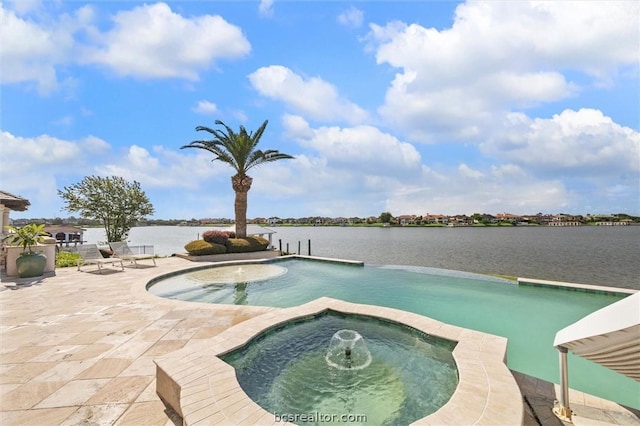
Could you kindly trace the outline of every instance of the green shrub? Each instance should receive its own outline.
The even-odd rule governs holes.
[[[227,253],[243,253],[247,252],[264,251],[268,246],[270,242],[266,239],[261,237],[251,236],[250,237],[240,238],[229,238],[226,245]]]
[[[77,265],[77,260],[81,258],[79,253],[68,252],[64,251],[61,251],[56,254],[56,258],[55,263],[56,268],[68,267]]]
[[[226,247],[223,245],[212,243],[207,242],[203,240],[195,240],[190,242],[184,246],[185,250],[191,255],[197,255],[195,256],[203,255],[222,254],[226,252]]]

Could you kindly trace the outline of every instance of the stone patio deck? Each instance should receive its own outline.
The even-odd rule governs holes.
[[[14,279],[3,277],[0,289],[0,421],[1,425],[181,425],[180,417],[165,406],[156,394],[154,359],[191,345],[197,345],[236,324],[276,308],[200,304],[158,298],[146,292],[145,285],[153,276],[195,266],[187,260],[173,257],[158,259],[158,267],[126,267],[124,271],[106,268],[101,276],[96,269],[87,267],[83,273],[73,268],[57,269],[55,274],[35,279]],[[588,420],[584,424],[640,424],[636,416],[619,405],[577,392],[571,392],[572,407],[579,415],[575,420]],[[550,412],[555,390],[553,385],[516,372],[515,376],[525,397],[525,425],[550,424],[558,419],[545,416]]]

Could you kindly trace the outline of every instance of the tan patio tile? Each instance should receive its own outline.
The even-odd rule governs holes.
[[[20,347],[7,353],[2,354],[0,357],[0,364],[22,363],[30,361],[33,358],[52,348],[54,346],[45,346],[35,345],[33,346],[26,346]],[[3,339],[3,345],[5,343]]]
[[[14,383],[16,384],[0,384],[0,396],[5,394],[22,385],[20,384]]]
[[[203,324],[205,318],[213,314],[214,310],[207,312],[209,313],[205,317],[201,317],[190,315],[180,322],[179,327],[182,328],[200,328]]]
[[[55,330],[48,330],[43,328],[33,332],[30,336],[30,338],[33,342],[33,344],[38,345],[48,346],[58,345],[62,342],[71,338],[75,336],[78,333],[62,333],[52,332]]]
[[[193,411],[190,411],[189,414],[185,415],[185,421],[190,424],[196,424],[206,419],[210,419],[204,424],[211,423],[211,418],[220,418],[220,414],[222,414],[216,404],[210,401],[207,405]],[[218,424],[232,424],[225,416],[225,420],[222,421]]]
[[[88,426],[93,425],[111,425],[115,423],[119,417],[123,414],[125,410],[129,408],[129,404],[107,404],[105,405],[90,405],[81,407],[65,420],[59,424],[62,426],[73,426],[84,425]]]
[[[96,357],[102,357],[106,353],[114,347],[110,344],[93,344],[91,345],[84,345],[79,351],[75,352],[65,359],[72,360],[83,360]]]
[[[67,340],[61,343],[64,345],[86,345],[91,344],[95,342],[106,335],[109,332],[103,331],[85,331],[80,333],[79,333]]]
[[[140,356],[148,350],[154,343],[150,341],[144,341],[137,340],[133,341],[129,341],[126,345],[122,345],[115,348],[109,352],[105,354],[105,357],[116,358],[127,358],[134,359]]]
[[[226,408],[225,413],[230,413],[230,417],[233,421],[236,424],[240,423],[250,417],[259,413],[261,414],[265,411],[261,407],[252,400],[247,397],[242,399]]]
[[[97,362],[96,358],[91,360],[75,361],[64,361],[56,363],[54,366],[34,378],[33,381],[70,381],[85,370],[89,368]]]
[[[92,366],[86,369],[75,378],[78,379],[112,378],[117,376],[132,363],[132,359],[112,358],[106,358],[98,361]]]
[[[181,320],[185,318],[191,316],[189,315],[191,311],[187,310],[177,309],[173,309],[161,317],[161,320]]]
[[[57,346],[53,346],[48,350],[33,358],[32,359],[33,362],[54,362],[61,361],[67,359],[72,356],[73,353],[82,349],[85,345],[59,345]],[[64,340],[67,340],[66,336]]]
[[[181,348],[186,344],[187,340],[160,340],[154,344],[151,348],[144,353],[145,356],[159,356],[164,355],[177,350]]]
[[[87,405],[97,405],[109,403],[121,403],[125,402],[130,403],[134,401],[144,390],[153,379],[151,376],[130,376],[128,377],[117,377],[111,380],[88,400],[86,402]]]
[[[230,425],[232,424],[226,416],[223,413],[217,412],[213,414],[205,416],[199,420],[192,423],[194,426],[223,425]],[[264,424],[258,423],[254,423],[257,425],[262,425]]]
[[[35,408],[46,408],[72,406],[76,406],[81,405],[87,401],[93,395],[108,383],[110,379],[92,379],[90,380],[75,380],[67,383],[37,405]],[[51,382],[40,382],[43,383],[53,383]]]
[[[182,320],[180,319],[160,319],[152,322],[145,330],[161,330],[165,332],[179,325]]]
[[[156,392],[156,381],[154,376],[153,380],[149,384],[143,391],[136,399],[135,402],[143,402],[156,401],[160,399]]]
[[[226,329],[226,327],[220,326],[209,326],[207,327],[201,327],[192,337],[192,339],[204,339],[209,338],[215,336],[219,334]]]
[[[145,341],[150,341],[154,342],[161,339],[164,335],[168,333],[169,329],[147,329],[143,331],[136,337],[138,338]]]
[[[269,425],[273,424],[275,420],[275,416],[273,414],[269,413],[264,410],[257,410],[246,418],[237,423],[240,426],[265,425],[267,424]]]
[[[179,327],[174,328],[168,332],[163,336],[161,340],[189,340],[198,332],[199,328],[182,328],[182,323]]]
[[[2,396],[1,405],[3,411],[23,410],[31,408],[46,398],[65,385],[65,382],[60,381],[56,382],[32,382],[21,385]]]
[[[170,414],[164,404],[159,400],[157,401],[142,402],[132,404],[124,414],[117,421],[114,426],[155,426],[167,424],[167,420],[171,420]]]
[[[39,409],[3,412],[0,413],[0,423],[4,426],[28,426],[45,425],[56,425],[60,424],[73,413],[77,410],[78,407],[62,407],[60,408]]]
[[[87,321],[86,318],[79,318],[79,316],[72,316],[66,321],[56,325],[55,329],[57,333],[68,333],[81,334],[87,332],[101,323],[97,321]]]
[[[119,376],[144,376],[151,375],[155,376],[156,370],[156,366],[153,361],[154,357],[141,357],[132,361],[130,365],[119,374]]]
[[[56,362],[30,362],[28,363],[24,363],[12,365],[8,364],[3,366],[7,369],[0,374],[0,384],[15,383],[25,383],[56,365]]]
[[[130,330],[129,329],[131,321],[117,321],[105,320],[92,327],[91,331],[99,331],[114,332]]]

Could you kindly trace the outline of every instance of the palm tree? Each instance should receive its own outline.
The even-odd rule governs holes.
[[[197,126],[195,131],[206,131],[214,136],[214,140],[202,140],[194,141],[187,145],[182,146],[181,149],[188,148],[200,148],[213,153],[215,157],[212,161],[218,160],[228,164],[237,172],[231,179],[233,189],[235,193],[235,213],[236,237],[241,238],[246,237],[246,229],[247,195],[252,183],[253,179],[245,173],[252,167],[283,159],[291,159],[295,157],[282,153],[277,150],[268,150],[264,151],[255,149],[261,138],[268,123],[268,119],[254,132],[248,133],[244,127],[240,125],[239,134],[235,132],[220,120],[216,120],[214,124],[223,126],[227,132],[202,126]]]

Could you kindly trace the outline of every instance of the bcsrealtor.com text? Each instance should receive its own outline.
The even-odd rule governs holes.
[[[274,413],[274,418],[275,422],[286,422],[297,423],[301,422],[314,423],[333,423],[337,422],[346,423],[367,423],[367,416],[364,414],[356,414],[352,413],[340,414],[316,412],[311,412],[309,413]]]

